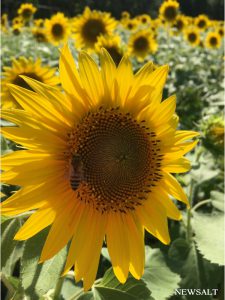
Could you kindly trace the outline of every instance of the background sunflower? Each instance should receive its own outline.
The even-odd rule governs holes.
[[[70,32],[70,28],[68,20],[62,13],[58,13],[54,15],[49,20],[45,20],[46,34],[48,39],[51,43],[55,45],[59,45],[61,43],[66,42],[69,36]]]
[[[77,48],[82,48],[86,49],[90,51],[94,50],[95,44],[97,42],[97,38],[101,35],[108,35],[112,34],[114,29],[115,29],[116,23],[115,19],[112,18],[109,13],[104,13],[96,11],[91,11],[87,6],[82,15],[76,18],[73,23],[73,31],[75,40],[75,44]]]
[[[50,85],[55,87],[59,83],[59,79],[55,75],[56,70],[47,66],[43,66],[40,58],[35,61],[31,58],[20,57],[17,59],[12,59],[12,67],[4,67],[2,75],[4,76],[1,82],[1,87],[2,107],[6,108],[15,107],[20,107],[11,93],[9,89],[8,84],[14,84],[21,87],[31,89],[30,86],[19,76],[23,75],[27,76],[36,80]]]

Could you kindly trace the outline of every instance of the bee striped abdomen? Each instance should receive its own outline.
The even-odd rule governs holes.
[[[70,183],[71,187],[73,190],[77,190],[81,181],[83,181],[84,178],[83,173],[83,165],[81,160],[79,156],[78,155],[74,155],[71,162],[70,173]]]

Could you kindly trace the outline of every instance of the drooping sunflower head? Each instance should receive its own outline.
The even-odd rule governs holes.
[[[131,35],[128,44],[128,54],[132,56],[135,56],[139,61],[143,61],[146,57],[148,54],[155,53],[157,50],[158,46],[157,42],[154,37],[152,32],[150,30],[144,29],[146,30],[141,30]]]
[[[169,23],[173,23],[175,21],[178,14],[179,4],[176,0],[167,0],[169,1],[164,1],[160,7],[159,13],[161,18],[167,22]]]
[[[104,36],[102,35],[98,37],[97,42],[95,45],[96,52],[99,54],[101,53],[102,48],[105,48],[108,52],[112,58],[115,64],[118,65],[120,62],[123,56],[123,51],[121,47],[121,41],[120,36],[116,35],[110,36]]]
[[[33,28],[32,29],[32,33],[34,37],[38,43],[48,42],[48,39],[46,29],[41,27],[35,27]]]
[[[45,24],[44,19],[40,19],[42,18],[38,19],[35,19],[34,22],[35,27],[38,27],[43,28],[44,26],[44,22]]]
[[[196,18],[195,18],[194,22],[196,26],[198,29],[203,31],[204,30],[208,27],[210,22],[207,16],[205,15],[200,15]]]
[[[22,17],[20,16],[16,17],[12,20],[12,25],[18,25],[23,26],[24,25],[24,21]]]
[[[132,31],[136,30],[139,24],[139,21],[135,18],[131,19],[126,20],[126,22],[124,22],[124,27],[129,30]]]
[[[225,30],[224,25],[219,25],[216,29],[218,33],[221,37],[224,37],[224,34]]]
[[[199,30],[195,27],[190,27],[186,29],[184,33],[186,38],[190,45],[191,44],[193,46],[198,46],[200,43],[200,35]]]
[[[1,17],[1,31],[7,31],[8,27],[8,15],[7,14],[3,14]]]
[[[126,20],[130,18],[130,13],[126,11],[123,11],[121,14],[121,21],[122,21]]]
[[[71,32],[71,29],[70,24],[68,20],[69,19],[65,17],[63,13],[57,13],[50,18],[52,19],[46,19],[45,21],[45,25],[47,37],[50,42],[55,45],[59,45],[61,43],[66,42]]]
[[[147,14],[143,14],[138,16],[137,17],[137,18],[141,24],[146,25],[150,25],[151,21],[151,17]]]
[[[59,83],[59,79],[55,75],[56,70],[47,66],[42,66],[41,58],[35,61],[30,58],[20,57],[17,59],[12,59],[12,67],[4,67],[3,69],[1,86],[2,106],[4,108],[19,107],[19,106],[14,97],[10,93],[8,86],[8,84],[13,84],[30,90],[30,86],[19,76],[24,75],[39,81],[50,85],[55,87]]]
[[[178,32],[182,32],[187,27],[188,23],[188,22],[185,16],[183,15],[178,15],[176,18],[175,22],[173,24],[173,28],[175,28]]]
[[[117,23],[116,20],[111,17],[110,13],[101,12],[95,10],[91,11],[89,7],[86,7],[82,15],[76,18],[73,23],[73,30],[76,48],[86,49],[89,51],[93,51],[98,38],[101,35],[111,35],[115,28]]]
[[[201,125],[201,129],[203,132],[203,145],[211,152],[216,155],[223,155],[224,151],[224,116],[218,115],[220,116],[217,115],[209,117],[207,119],[203,121]]]
[[[32,5],[34,4],[30,3],[23,3],[19,8],[17,12],[18,12],[18,14],[23,20],[28,21],[29,21],[37,10],[37,8]]]
[[[181,220],[181,214],[170,197],[172,196],[188,205],[188,199],[176,179],[170,173],[187,172],[191,165],[183,155],[192,149],[198,142],[189,140],[198,135],[196,132],[177,131],[178,118],[175,114],[176,98],[172,96],[162,102],[162,94],[168,71],[168,66],[162,66],[153,71],[152,63],[147,63],[135,75],[128,57],[123,57],[117,68],[107,51],[103,50],[101,56],[101,69],[87,53],[83,52],[79,55],[79,72],[67,45],[62,48],[59,66],[61,83],[65,93],[26,77],[22,77],[35,92],[11,85],[10,90],[24,110],[3,110],[2,117],[20,126],[11,128],[3,128],[3,135],[28,148],[6,155],[2,160],[2,181],[9,184],[16,184],[24,187],[2,204],[2,215],[18,214],[30,210],[37,209],[14,237],[18,240],[26,240],[47,226],[52,225],[39,260],[44,261],[52,257],[71,240],[70,247],[65,267],[64,274],[74,266],[75,277],[77,281],[83,279],[85,291],[89,289],[95,280],[103,240],[106,241],[115,274],[121,283],[125,283],[129,272],[139,280],[144,272],[144,228],[167,245],[170,241],[167,222],[167,217],[176,220]]]
[[[16,36],[20,35],[20,34],[22,31],[22,26],[20,24],[16,24],[12,26],[12,33]]]
[[[218,32],[208,32],[205,39],[205,46],[208,48],[213,49],[220,48],[221,44],[221,37]]]

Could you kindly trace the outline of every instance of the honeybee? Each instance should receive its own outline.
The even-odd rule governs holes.
[[[78,187],[80,183],[80,182],[84,180],[84,176],[83,163],[81,159],[80,155],[76,154],[72,157],[71,161],[70,170],[70,180],[71,188],[74,190],[76,190]]]

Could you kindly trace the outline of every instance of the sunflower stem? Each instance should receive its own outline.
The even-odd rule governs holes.
[[[194,190],[194,181],[192,178],[190,185],[190,195],[189,200],[190,198],[190,208],[188,208],[187,213],[187,241],[190,242],[191,242],[192,233],[191,220],[192,215],[191,210],[192,205],[193,201],[191,200],[193,200]]]
[[[195,184],[195,181],[192,177],[190,184],[189,196],[190,202],[190,208],[187,209],[187,230],[186,237],[188,242],[191,242],[192,234],[193,234],[192,231],[191,222],[192,212],[193,208],[192,208],[194,201],[194,200],[196,193],[196,189],[198,185],[199,184]],[[196,153],[195,164],[199,162],[201,155],[203,152],[204,151],[202,147],[200,147]],[[196,207],[195,208],[196,210]]]
[[[15,289],[11,283],[3,273],[0,273],[0,278],[3,283],[8,290],[8,297],[11,299],[15,293]]]
[[[58,300],[61,292],[62,286],[64,281],[64,277],[60,276],[62,277],[59,277],[54,293],[53,300]]]

